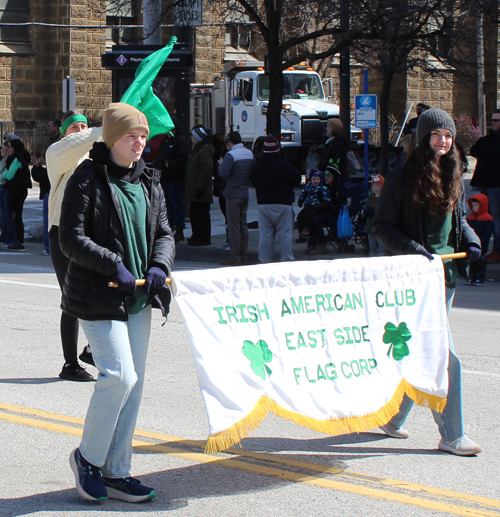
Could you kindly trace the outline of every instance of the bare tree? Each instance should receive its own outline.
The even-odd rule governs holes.
[[[382,77],[382,89],[379,101],[380,113],[381,147],[380,165],[382,174],[388,173],[389,129],[389,103],[393,80],[398,74],[418,70],[431,75],[436,74],[471,80],[470,65],[473,56],[468,49],[474,49],[474,25],[470,23],[470,12],[467,4],[454,0],[385,0],[376,5],[373,1],[366,1],[367,15],[378,24],[377,39],[368,42],[354,41],[352,45],[355,59],[376,71]],[[370,5],[373,10],[368,12]]]
[[[458,51],[457,39],[463,41],[467,31],[467,20],[472,4],[470,0],[349,0],[349,28],[345,30],[340,23],[341,0],[212,0],[204,5],[214,13],[221,23],[242,20],[245,16],[253,22],[262,43],[256,50],[261,56],[265,56],[266,66],[270,79],[270,91],[267,124],[268,133],[281,135],[281,116],[283,89],[283,70],[306,60],[325,70],[329,60],[347,46],[353,47],[357,59],[378,70],[383,78],[382,94],[380,99],[383,170],[387,167],[389,100],[393,79],[397,74],[412,68],[418,68],[429,71],[429,57],[446,66],[452,74],[464,68],[464,55]],[[163,5],[165,19],[172,19],[173,9],[184,0],[166,0]],[[117,6],[126,0],[109,0],[108,4]],[[471,0],[475,3],[485,0]]]

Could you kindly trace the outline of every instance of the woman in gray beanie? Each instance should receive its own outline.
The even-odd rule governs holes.
[[[481,254],[479,239],[469,226],[461,208],[463,194],[460,161],[455,145],[456,129],[452,118],[444,111],[430,108],[419,117],[416,134],[418,145],[409,157],[403,168],[390,174],[386,179],[373,225],[376,237],[392,254],[420,254],[434,261],[434,256],[465,251],[469,260],[477,260]],[[448,373],[449,381],[447,404],[442,414],[432,411],[441,435],[439,449],[461,456],[470,456],[481,452],[480,447],[464,434],[462,411],[461,365],[455,354],[451,334],[448,327],[450,346]],[[410,434],[402,427],[413,405],[413,401],[405,396],[398,414],[387,424],[380,428],[388,435],[395,438],[407,438]],[[463,265],[456,260],[446,260],[444,265],[446,288],[446,299],[448,314],[451,309],[458,277],[466,274]]]

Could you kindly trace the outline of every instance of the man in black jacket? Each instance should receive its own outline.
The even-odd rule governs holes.
[[[270,135],[264,141],[262,158],[253,164],[250,180],[255,188],[258,206],[259,246],[259,263],[270,263],[273,259],[275,236],[279,235],[281,247],[281,261],[293,261],[292,242],[294,215],[292,206],[295,200],[295,194],[294,187],[300,185],[301,175],[299,171],[288,162],[279,157],[280,145],[277,139]]]
[[[178,120],[176,117],[171,117],[175,127],[167,134],[165,139],[161,142],[157,157],[152,166],[162,171],[161,180],[161,185],[164,190],[169,222],[170,226],[175,230],[175,242],[184,242],[184,237],[183,230],[185,226],[184,185],[186,173],[186,164],[190,149],[189,143],[183,133]]]
[[[486,256],[486,261],[490,263],[500,262],[500,110],[495,110],[492,115],[492,121],[491,130],[489,134],[483,137],[480,128],[473,126],[470,131],[474,137],[478,139],[475,145],[471,147],[470,152],[471,156],[477,157],[476,169],[469,185],[481,188],[481,193],[487,196],[489,201],[489,209],[495,224],[494,235],[493,251]]]

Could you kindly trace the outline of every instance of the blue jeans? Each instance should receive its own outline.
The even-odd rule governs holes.
[[[0,186],[0,207],[2,223],[2,237],[3,243],[11,245],[16,243],[16,237],[15,226],[10,207],[9,196],[8,190],[4,186]]]
[[[448,372],[449,376],[449,383],[447,403],[443,413],[432,410],[433,416],[443,440],[450,441],[460,438],[464,435],[463,424],[462,401],[462,387],[461,364],[454,352],[453,342],[448,322],[448,331],[450,343],[450,348]],[[389,422],[396,427],[402,427],[415,402],[405,395],[399,413]],[[446,288],[446,295],[447,311],[449,315],[452,306],[455,290]]]
[[[487,196],[489,201],[489,211],[494,220],[494,241],[493,245],[495,249],[500,251],[500,188],[481,188],[481,193]],[[488,252],[484,249],[484,253]]]
[[[183,201],[184,191],[184,182],[174,182],[170,183],[162,184],[165,196],[165,199],[169,224],[171,228],[184,229],[185,225],[185,206]]]
[[[42,214],[43,220],[43,231],[44,245],[44,249],[46,252],[50,252],[49,234],[48,223],[48,207],[49,193],[44,195],[43,202]]]
[[[137,314],[129,316],[129,320],[124,322],[115,320],[97,321],[79,320],[90,345],[96,367],[99,371],[97,380],[87,413],[80,450],[84,458],[94,465],[101,467],[103,476],[115,478],[126,477],[130,475],[132,452],[132,440],[143,389],[146,359],[151,325],[151,305]]]

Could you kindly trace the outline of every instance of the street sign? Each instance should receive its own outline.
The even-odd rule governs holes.
[[[202,26],[202,0],[182,0],[177,3],[175,10],[175,26]]]
[[[377,96],[365,94],[366,95],[355,95],[355,126],[361,129],[376,128],[377,126]]]

